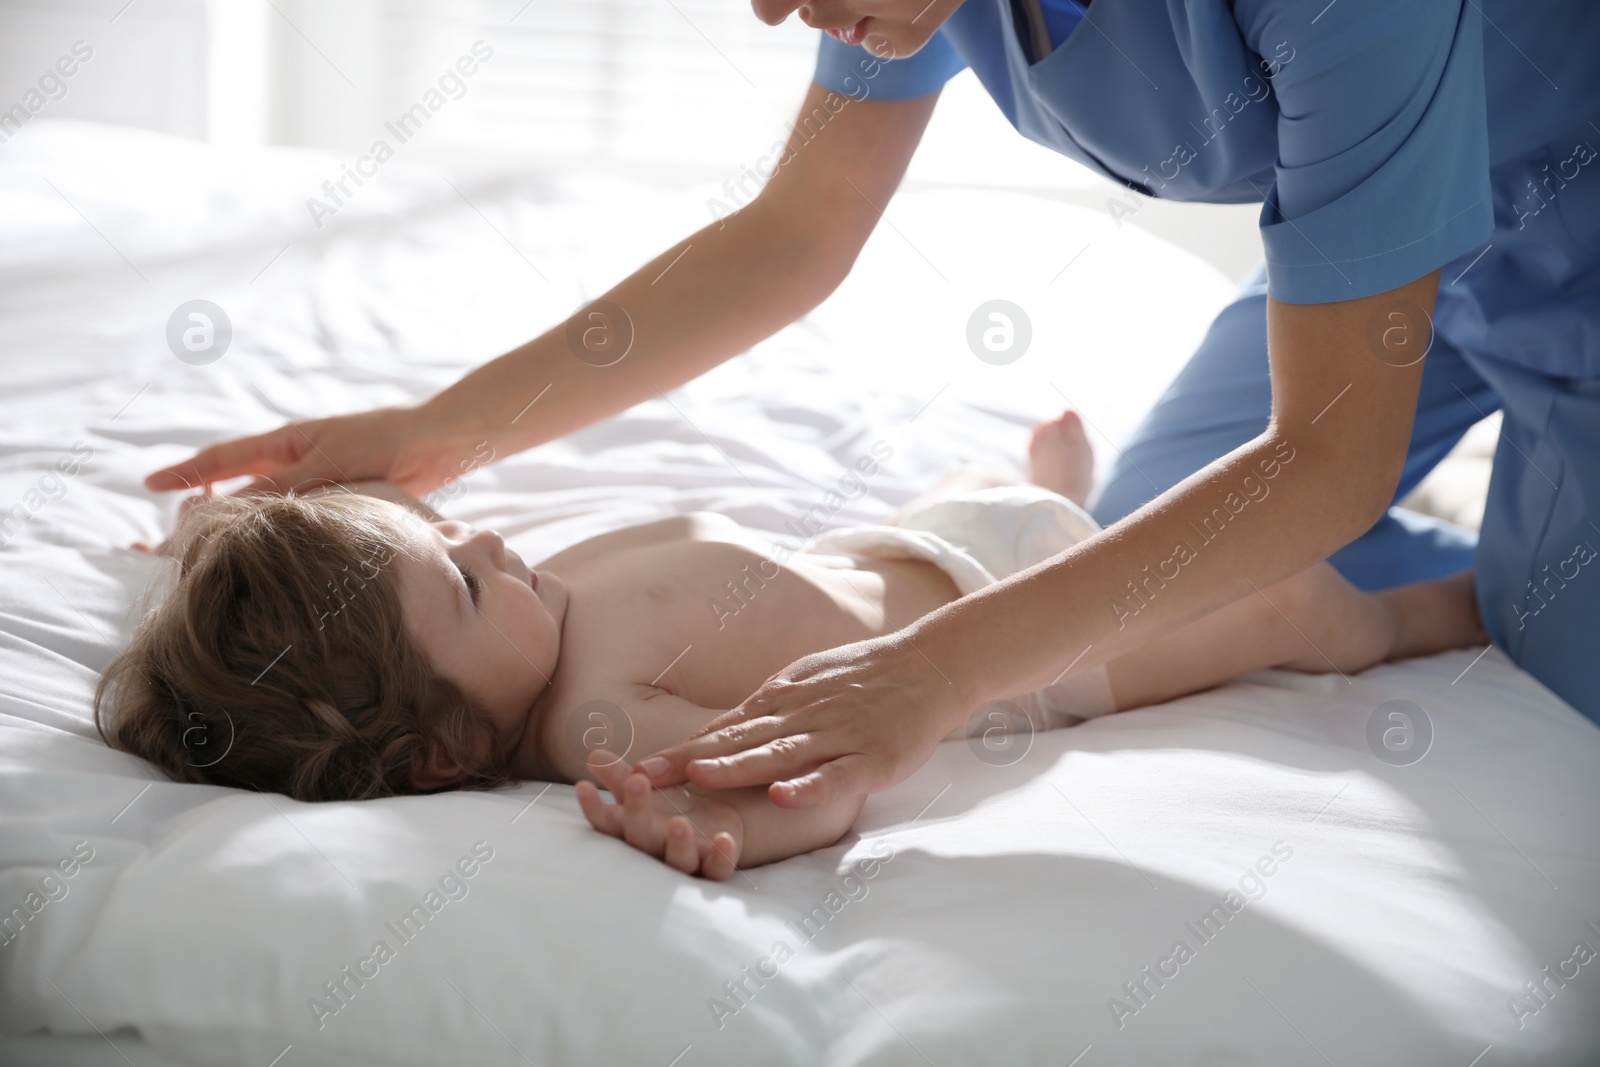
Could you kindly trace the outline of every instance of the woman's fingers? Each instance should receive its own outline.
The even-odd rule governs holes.
[[[783,781],[776,781],[768,788],[768,796],[777,806],[795,808],[820,805],[841,797],[872,792],[878,787],[880,777],[869,757],[859,753],[851,753],[833,760],[806,774]]]
[[[746,702],[715,717],[690,737],[695,738],[700,738],[746,721],[754,717],[750,708],[751,700]]]
[[[736,746],[724,742],[722,748],[707,747],[718,743],[707,739],[745,722],[748,717],[744,707],[740,706],[719,715],[686,741],[651,755],[637,764],[636,771],[645,774],[657,788],[687,782],[683,766],[689,759],[704,755],[712,755],[735,750]]]
[[[305,463],[267,475],[259,475],[237,493],[262,493],[274,495],[284,495],[293,490],[309,491],[313,486],[338,484],[338,480],[324,463]]]
[[[293,484],[280,475],[260,475],[255,477],[243,487],[231,495],[254,495],[277,496],[286,495]]]
[[[179,490],[243,475],[266,475],[295,463],[301,458],[305,439],[295,426],[285,426],[270,432],[218,443],[207,447],[185,460],[153,472],[145,478],[145,487],[153,492]]]
[[[803,775],[827,760],[840,757],[841,752],[823,750],[816,737],[808,733],[797,733],[776,737],[765,743],[755,744],[758,738],[744,739],[745,750],[708,758],[695,758],[686,764],[685,773],[694,784],[706,788],[725,789],[767,784]],[[731,743],[726,748],[738,747]]]
[[[652,755],[639,763],[637,769],[658,786],[680,784],[691,778],[686,767],[691,761],[716,759],[780,739],[787,728],[782,720],[770,716],[746,720],[736,720],[712,732],[704,732]],[[757,782],[739,781],[738,785],[759,784],[772,780],[768,778]],[[712,784],[696,776],[692,780],[701,785]],[[791,771],[800,769],[792,766]]]

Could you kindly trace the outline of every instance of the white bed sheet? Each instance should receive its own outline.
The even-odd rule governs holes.
[[[703,219],[701,201],[597,180],[469,184],[397,165],[318,233],[301,203],[338,165],[332,156],[283,150],[229,154],[147,134],[41,120],[0,153],[0,509],[23,501],[30,516],[0,551],[0,909],[10,910],[78,840],[95,855],[0,953],[0,1060],[22,1063],[252,1064],[655,1063],[1582,1064],[1600,1057],[1600,963],[1572,964],[1577,944],[1600,950],[1600,732],[1495,653],[1460,652],[1340,680],[1269,672],[1203,695],[1037,737],[1017,763],[997,768],[950,742],[910,781],[870,801],[855,834],[836,847],[713,885],[683,878],[586,829],[568,786],[318,806],[172,782],[94,739],[87,698],[153,568],[123,545],[161,532],[175,505],[138,489],[143,472],[221,435],[418,394],[539,330]],[[601,530],[690,508],[712,508],[769,531],[816,502],[873,439],[891,441],[896,455],[838,522],[872,521],[958,460],[1004,464],[1019,453],[1028,423],[1072,400],[1106,441],[1123,437],[1229,294],[1224,280],[1191,258],[1097,215],[1025,197],[940,192],[900,198],[848,284],[815,314],[731,365],[605,424],[471,475],[447,511],[498,526],[531,558]],[[356,959],[477,840],[495,856],[321,1028],[306,1001]],[[996,296],[1022,304],[1034,321],[1033,351],[1007,368],[979,363],[962,340],[970,310]],[[238,336],[222,361],[192,368],[165,349],[166,315],[194,296],[226,307]],[[1389,767],[1367,747],[1367,720],[1389,700],[1412,700],[1434,723],[1433,748],[1415,766]],[[60,490],[43,476],[80,440],[94,455]],[[1259,896],[1228,912],[1225,897],[1263,858]],[[1578,971],[1539,1003],[1524,991],[1546,968]],[[1146,976],[1182,939],[1195,952],[1159,985]],[[736,1000],[724,988],[748,967],[778,971]],[[1204,943],[1189,927],[1219,901],[1229,919]],[[792,925],[820,904],[827,921],[807,940]],[[876,855],[870,879],[840,881]]]

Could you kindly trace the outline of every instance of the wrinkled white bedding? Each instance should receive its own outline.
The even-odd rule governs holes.
[[[232,155],[147,134],[40,120],[0,150],[0,511],[10,518],[0,563],[0,910],[24,909],[0,954],[0,1059],[7,1063],[340,1064],[1300,1064],[1590,1064],[1600,1056],[1600,840],[1600,732],[1494,653],[1454,653],[1341,680],[1269,673],[1196,697],[1039,736],[1007,767],[951,741],[912,780],[870,801],[855,834],[836,847],[713,885],[684,878],[585,827],[569,786],[325,806],[170,782],[94,738],[87,698],[154,566],[122,546],[161,533],[176,504],[140,491],[142,473],[216,437],[422,393],[543,328],[703,219],[702,199],[597,182],[450,183],[399,163],[319,233],[302,204],[339,161],[284,149]],[[706,507],[768,531],[821,500],[852,460],[881,438],[895,455],[837,523],[878,520],[956,461],[1015,458],[1030,421],[1072,401],[1112,440],[1125,434],[1229,293],[1223,279],[1191,258],[1092,214],[1023,197],[940,192],[902,197],[846,287],[808,319],[708,377],[580,434],[469,475],[444,510],[499,527],[530,560],[604,528]],[[996,296],[1021,304],[1034,320],[1031,354],[1005,368],[976,361],[963,341],[970,310]],[[162,336],[171,309],[198,296],[225,307],[237,334],[227,355],[207,367],[177,361]],[[1410,767],[1381,762],[1366,739],[1375,709],[1410,700],[1432,721],[1432,748]]]

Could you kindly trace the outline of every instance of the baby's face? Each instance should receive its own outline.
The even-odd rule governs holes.
[[[770,25],[777,25],[798,9],[802,22],[813,28],[822,29],[847,45],[863,45],[880,60],[889,60],[913,55],[928,43],[932,36],[960,5],[961,0],[751,0],[753,10],[758,18]]]
[[[521,741],[535,700],[545,688],[557,662],[561,629],[568,598],[566,587],[553,574],[532,571],[515,552],[508,550],[498,534],[452,521],[426,523],[403,512],[397,528],[404,544],[394,561],[405,626],[437,673],[460,688],[470,701],[489,715],[510,750]]]

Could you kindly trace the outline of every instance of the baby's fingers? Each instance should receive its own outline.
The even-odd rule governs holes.
[[[588,769],[614,796],[620,804],[622,797],[622,785],[630,773],[627,764],[603,749],[596,749],[591,752],[586,761]]]
[[[648,781],[641,775],[630,775],[622,785],[623,828],[625,840],[632,846],[657,857],[663,856],[665,841],[664,819],[654,810],[651,800],[651,789]]]
[[[721,881],[729,879],[736,870],[739,849],[732,835],[726,831],[717,833],[708,845],[703,845],[700,863],[701,875],[709,880]]]
[[[682,816],[674,816],[666,823],[666,844],[663,858],[666,864],[685,874],[694,874],[700,869],[700,855],[695,838],[695,832],[689,820]]]
[[[606,803],[595,786],[591,782],[581,781],[576,784],[576,792],[582,811],[592,827],[599,831],[618,838],[623,837],[623,809],[618,805]]]

